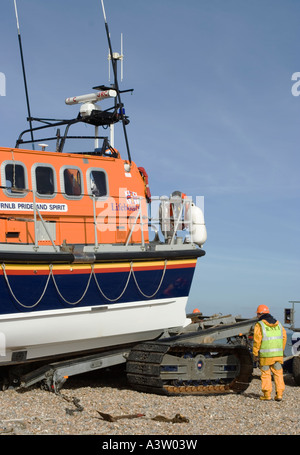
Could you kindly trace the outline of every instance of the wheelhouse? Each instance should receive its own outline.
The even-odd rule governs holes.
[[[148,242],[147,210],[145,196],[145,185],[139,169],[132,162],[129,173],[125,161],[117,157],[29,150],[1,148],[0,152],[3,159],[1,166],[1,192],[0,207],[1,217],[0,242],[5,243],[41,244],[68,245],[80,244],[87,245],[94,244],[135,243]]]

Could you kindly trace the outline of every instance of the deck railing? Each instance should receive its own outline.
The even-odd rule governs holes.
[[[146,242],[145,237],[145,231],[151,235],[154,231],[154,241],[171,245],[186,240],[192,243],[192,229],[190,217],[188,214],[192,200],[188,198],[183,199],[177,196],[173,196],[169,197],[165,196],[152,198],[151,203],[147,203],[145,197],[135,196],[133,205],[127,205],[128,198],[118,196],[117,198],[99,198],[91,194],[83,194],[82,197],[86,198],[87,203],[84,207],[91,207],[87,211],[86,217],[92,220],[89,222],[93,224],[93,239],[89,244],[93,244],[95,250],[98,250],[100,243],[98,237],[100,232],[117,230],[121,225],[126,231],[126,238],[123,243],[126,247],[129,246],[134,232],[140,232],[141,236],[141,246],[145,247]],[[34,222],[34,230],[33,247],[36,252],[39,248],[39,235],[38,222],[40,221],[49,240],[56,253],[60,248],[53,238],[49,229],[49,221],[46,219],[47,215],[42,215],[36,200],[39,196],[35,190],[26,190],[22,189],[22,193],[26,192],[32,195],[32,201],[33,217],[19,218],[15,217],[16,221]],[[110,216],[107,212],[103,216],[103,208],[109,204],[112,199],[118,208],[122,204],[125,209]],[[83,223],[82,219],[78,219],[78,224]],[[12,220],[13,218],[9,215],[8,219]]]

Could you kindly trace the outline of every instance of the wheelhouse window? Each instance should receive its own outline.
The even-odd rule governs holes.
[[[90,185],[91,194],[95,196],[96,197],[102,197],[107,196],[107,181],[106,174],[104,171],[96,170],[91,170],[89,175],[90,179],[89,181]]]
[[[54,194],[55,190],[55,186],[54,181],[55,181],[54,174],[52,167],[44,166],[37,166],[35,170],[36,188],[38,194],[47,196],[51,196]]]
[[[63,172],[63,178],[65,194],[68,196],[78,197],[81,196],[82,192],[82,181],[81,174],[79,170],[80,169],[72,168],[65,168]]]
[[[23,193],[26,187],[25,182],[25,170],[22,164],[11,163],[5,165],[5,183],[6,191],[10,194],[19,195]]]

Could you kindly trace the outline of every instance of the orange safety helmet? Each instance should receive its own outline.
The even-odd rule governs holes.
[[[257,309],[257,314],[266,314],[270,312],[268,307],[267,306],[262,304],[263,305],[259,305]]]

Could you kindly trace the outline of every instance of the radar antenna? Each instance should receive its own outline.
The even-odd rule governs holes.
[[[110,37],[109,29],[106,16],[104,4],[104,0],[101,0],[102,8],[106,31],[109,48],[109,53],[111,57],[113,71],[114,77],[114,89],[116,90],[117,94],[118,103],[120,108],[120,114],[122,121],[124,135],[127,151],[128,156],[129,164],[131,164],[131,157],[126,128],[126,120],[123,109],[123,105],[121,101],[120,91],[118,82],[117,73],[117,62],[118,60],[113,52]]]

